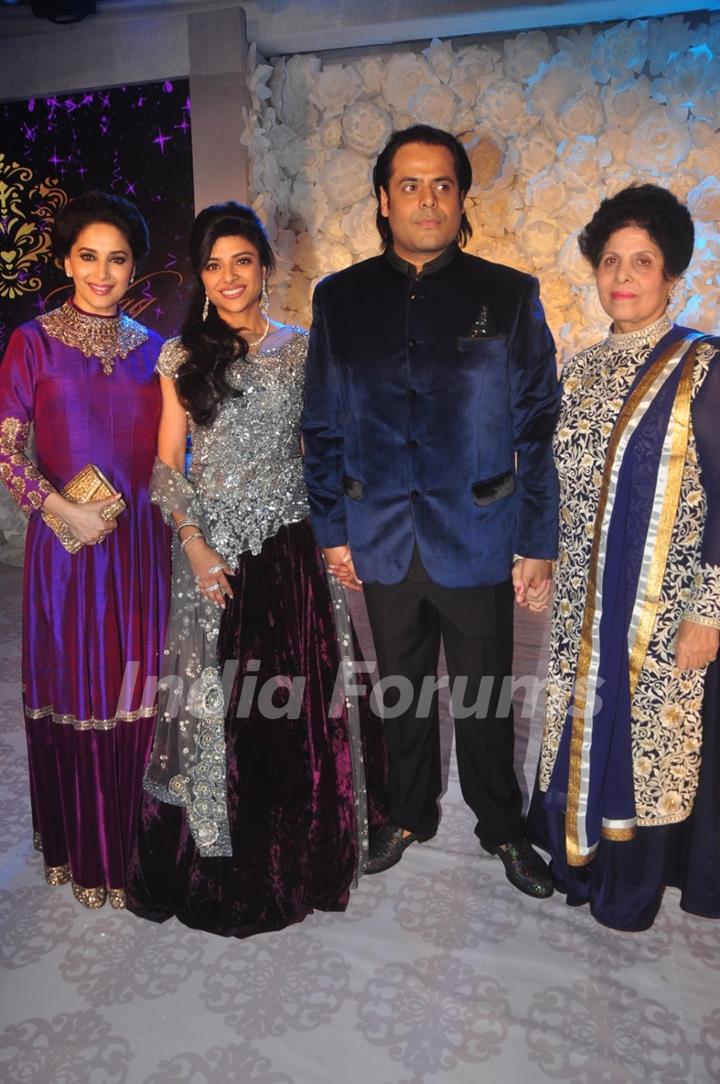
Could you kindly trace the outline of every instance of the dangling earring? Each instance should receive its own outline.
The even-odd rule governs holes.
[[[202,320],[204,323],[207,319],[209,312],[209,299],[206,293],[202,313]]]
[[[267,317],[267,312],[269,305],[269,294],[268,294],[266,277],[264,275],[263,277],[260,298],[260,309]]]

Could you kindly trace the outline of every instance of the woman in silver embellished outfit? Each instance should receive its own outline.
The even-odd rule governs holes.
[[[651,184],[627,188],[603,203],[581,235],[580,248],[593,265],[600,301],[613,322],[608,338],[575,357],[564,369],[562,408],[554,443],[561,490],[560,542],[553,619],[545,733],[531,823],[536,839],[552,852],[554,878],[570,904],[589,903],[593,916],[604,925],[627,930],[645,929],[656,917],[665,885],[680,888],[682,908],[704,916],[720,918],[720,705],[717,662],[720,616],[720,340],[673,324],[666,313],[672,286],[689,264],[695,239],[691,216],[670,192]]]
[[[266,281],[274,260],[263,228],[252,210],[232,202],[207,208],[198,215],[190,239],[191,260],[199,278],[182,336],[165,344],[158,363],[164,400],[152,494],[174,532],[172,604],[160,691],[158,730],[147,774],[127,904],[133,912],[157,922],[174,915],[188,926],[239,938],[301,921],[312,909],[344,910],[352,882],[364,869],[369,827],[383,822],[384,754],[381,735],[364,701],[349,694],[354,672],[353,638],[342,590],[328,578],[308,524],[299,435],[307,332],[271,321],[265,311]],[[192,440],[191,465],[184,472],[187,432]]]

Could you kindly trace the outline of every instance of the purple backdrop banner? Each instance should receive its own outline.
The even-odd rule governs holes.
[[[82,191],[98,188],[132,199],[148,219],[152,248],[123,304],[127,312],[165,336],[176,333],[187,301],[187,240],[194,213],[188,80],[177,80],[0,104],[0,353],[15,326],[61,303],[71,292],[63,270],[54,260],[50,248],[50,228],[56,210]]]

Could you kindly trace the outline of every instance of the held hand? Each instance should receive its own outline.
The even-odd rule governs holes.
[[[188,560],[199,593],[209,601],[223,609],[225,608],[225,597],[234,598],[233,593],[227,578],[232,572],[222,557],[201,538],[190,541],[185,550],[185,555]]]
[[[552,585],[552,562],[544,559],[521,558],[513,564],[512,575],[516,603],[520,606],[536,613],[544,611],[548,607],[551,595]]]
[[[702,669],[714,660],[717,656],[720,643],[720,630],[688,620],[682,620],[679,627],[676,643],[676,667],[681,670],[693,670]]]
[[[102,511],[117,500],[116,495],[104,499],[81,504],[77,504],[61,498],[62,504],[48,509],[61,517],[78,540],[87,546],[102,542],[104,538],[117,528],[117,521],[113,519],[103,519]]]
[[[358,591],[362,590],[362,583],[356,574],[349,545],[327,547],[322,550],[328,571],[347,589]]]

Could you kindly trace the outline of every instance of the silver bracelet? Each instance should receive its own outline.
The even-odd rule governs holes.
[[[176,525],[175,530],[178,534],[183,528],[191,526],[200,529],[200,524],[195,521],[191,519],[186,519]]]
[[[195,533],[188,536],[183,540],[181,542],[181,551],[185,551],[187,545],[191,542],[198,539],[203,539],[204,541],[204,536],[202,532],[199,531]]]

